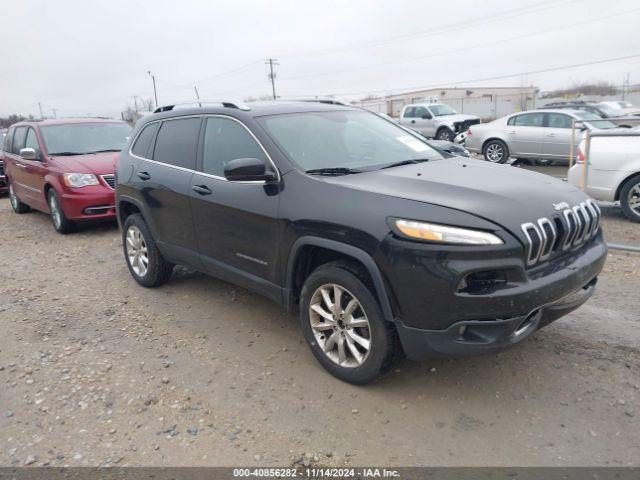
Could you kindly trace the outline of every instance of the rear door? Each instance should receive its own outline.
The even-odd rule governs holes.
[[[539,157],[542,153],[544,138],[544,112],[536,112],[534,113],[525,113],[513,116],[508,120],[506,129],[508,145],[511,156],[516,157],[519,155],[531,157]]]
[[[271,162],[266,152],[246,126],[238,120],[225,115],[206,116],[201,138],[201,158],[198,172],[192,178],[191,202],[202,264],[208,272],[216,276],[252,289],[280,301],[280,291],[277,286],[277,268],[280,234],[278,219],[279,191],[277,186],[263,182],[236,182],[225,180],[223,167],[231,160],[241,158],[259,158]]]
[[[200,127],[202,118],[199,116],[173,118],[162,121],[157,132],[154,145],[149,148],[151,159],[143,159],[138,163],[135,174],[135,178],[147,211],[146,215],[162,252],[170,259],[198,267],[197,241],[192,219],[190,200],[191,179],[196,167],[196,157]]]
[[[560,113],[552,113],[550,112],[545,114],[544,131],[544,140],[542,153],[544,158],[568,160],[571,141],[572,123],[572,117],[566,114]],[[576,135],[576,146],[579,143],[580,135]]]

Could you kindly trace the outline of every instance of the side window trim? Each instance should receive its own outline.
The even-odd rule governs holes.
[[[281,182],[281,175],[275,163],[263,145],[250,129],[240,120],[232,116],[221,114],[204,114],[204,121],[202,122],[197,155],[196,174],[199,175],[231,183],[252,184],[263,184],[267,182],[263,181],[231,181],[225,178],[204,172],[203,169],[204,130],[206,129],[207,119],[211,117],[228,119],[236,122],[242,126],[249,134],[264,153],[277,176],[277,182]]]

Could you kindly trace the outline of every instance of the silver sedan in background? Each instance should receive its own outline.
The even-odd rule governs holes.
[[[617,128],[615,124],[592,113],[584,111],[563,109],[546,109],[521,112],[503,117],[492,122],[472,126],[467,132],[465,146],[469,151],[482,154],[486,160],[495,163],[504,163],[511,157],[518,159],[544,160],[550,162],[568,164],[572,132],[572,120],[578,120],[584,122],[580,127],[595,130]],[[582,136],[579,131],[575,136],[575,148],[579,143]]]

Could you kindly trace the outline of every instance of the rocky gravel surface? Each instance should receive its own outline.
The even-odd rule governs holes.
[[[0,466],[254,465],[640,465],[640,254],[611,252],[594,297],[587,305],[502,354],[475,358],[399,363],[396,371],[375,385],[360,388],[344,384],[325,373],[306,348],[295,317],[288,316],[268,300],[223,282],[181,268],[168,285],[152,291],[138,286],[130,277],[123,259],[119,233],[115,225],[99,225],[64,237],[55,233],[44,213],[12,214],[8,199],[0,198],[0,327]],[[640,225],[628,223],[615,207],[605,208],[604,228],[609,241],[640,244]]]

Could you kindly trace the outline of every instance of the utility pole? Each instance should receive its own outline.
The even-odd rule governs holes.
[[[133,96],[134,102],[134,104],[136,116],[138,115],[138,109],[137,100],[137,96],[135,95]]]
[[[198,100],[199,101],[200,99],[199,93],[197,88],[198,87],[194,85],[194,89],[195,91],[196,97]],[[199,107],[202,107],[202,104],[199,102]]]
[[[275,80],[276,75],[274,72],[274,65],[280,65],[277,63],[277,59],[270,58],[264,63],[269,65],[270,71],[268,75],[268,77],[271,81],[272,87],[272,91],[273,99],[276,100]]]
[[[155,105],[156,109],[158,106],[158,102],[156,84],[155,76],[149,69],[148,71],[148,75],[152,78],[154,91]]]
[[[57,119],[57,110],[59,109],[53,108],[52,107],[52,111],[55,119]]]
[[[630,84],[630,72],[628,72],[626,78],[627,79],[623,79],[622,96],[622,97],[623,102],[626,98],[626,94]]]
[[[42,121],[43,117],[44,119],[43,114],[41,102],[38,102],[39,109],[40,113],[40,118]]]

